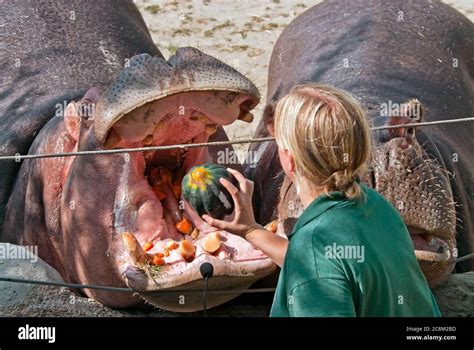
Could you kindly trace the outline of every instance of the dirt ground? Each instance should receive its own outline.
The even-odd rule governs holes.
[[[155,42],[166,58],[172,55],[178,47],[189,46],[194,46],[236,68],[254,82],[259,89],[262,97],[261,102],[254,111],[255,117],[253,124],[245,124],[238,121],[232,125],[225,128],[230,140],[252,136],[260,119],[265,103],[268,65],[273,47],[279,35],[288,24],[299,14],[321,1],[295,0],[183,0],[176,1],[164,0],[136,0],[135,2],[142,14]],[[445,2],[454,7],[474,21],[474,0],[449,0]],[[243,159],[247,145],[236,145],[237,154]]]

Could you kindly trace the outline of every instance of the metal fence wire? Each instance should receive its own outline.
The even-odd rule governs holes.
[[[203,143],[185,144],[168,145],[145,147],[129,148],[111,149],[107,150],[103,149],[97,150],[60,153],[32,154],[20,154],[0,156],[0,161],[5,160],[14,160],[18,162],[25,159],[32,159],[76,156],[99,155],[114,154],[136,152],[154,151],[178,149],[222,146],[236,144],[254,143],[259,142],[274,141],[275,137],[265,137],[263,138],[251,138],[228,141],[207,142]],[[474,121],[474,117],[463,118],[415,123],[375,127],[370,128],[374,131],[394,129],[418,127],[468,122]]]

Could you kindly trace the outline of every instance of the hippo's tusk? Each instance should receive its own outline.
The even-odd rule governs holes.
[[[434,253],[418,250],[414,250],[417,260],[422,261],[427,261],[433,263],[440,263],[445,262],[450,260],[450,256],[451,256],[449,249],[445,249],[442,253],[432,254]]]
[[[126,247],[133,262],[137,267],[141,267],[147,263],[150,259],[141,246],[134,235],[129,232],[123,232],[122,235],[122,239]]]
[[[200,112],[194,111],[190,118],[190,119],[194,121],[207,122],[211,121],[210,120],[206,115]]]
[[[218,129],[218,126],[215,124],[210,124],[206,126],[206,130],[207,134],[211,135],[215,133]]]
[[[250,123],[254,120],[254,117],[252,113],[248,112],[241,114],[238,118],[238,119],[245,122]]]

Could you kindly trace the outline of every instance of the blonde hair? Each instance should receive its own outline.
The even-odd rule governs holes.
[[[371,143],[371,133],[363,111],[360,105],[353,96],[346,92],[329,86],[316,84],[297,85],[278,102],[275,111],[275,137],[279,147],[290,152],[294,158],[297,178],[302,175],[318,188],[322,189],[327,194],[332,191],[340,191],[349,199],[360,199],[363,193],[356,178],[365,172],[365,164],[370,155]]]

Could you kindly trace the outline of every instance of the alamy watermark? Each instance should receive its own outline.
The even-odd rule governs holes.
[[[416,121],[420,120],[422,112],[420,103],[402,103],[392,102],[390,99],[387,103],[385,102],[380,104],[380,115],[387,117],[409,117]]]
[[[226,164],[240,164],[242,163],[238,160],[243,158],[244,162],[243,163],[248,165],[251,168],[255,168],[259,160],[259,156],[258,152],[254,151],[250,151],[243,153],[233,150],[229,148],[225,148],[224,150],[218,150],[217,155],[216,163],[221,165]]]
[[[31,263],[36,263],[38,260],[38,246],[19,246],[7,243],[0,245],[0,260],[15,260],[13,259],[22,260],[30,260]]]
[[[41,327],[31,326],[27,324],[23,327],[19,327],[18,332],[18,340],[46,340],[50,343],[55,343],[56,335],[56,331],[55,327]]]
[[[365,260],[365,247],[362,245],[338,245],[334,242],[333,244],[325,247],[325,258],[330,259],[348,259],[355,260],[359,263],[363,263]]]
[[[55,117],[64,117],[68,108],[69,108],[71,113],[75,116],[83,117],[88,119],[93,120],[95,116],[96,104],[94,103],[69,103],[66,100],[61,103],[56,103],[55,108]]]

